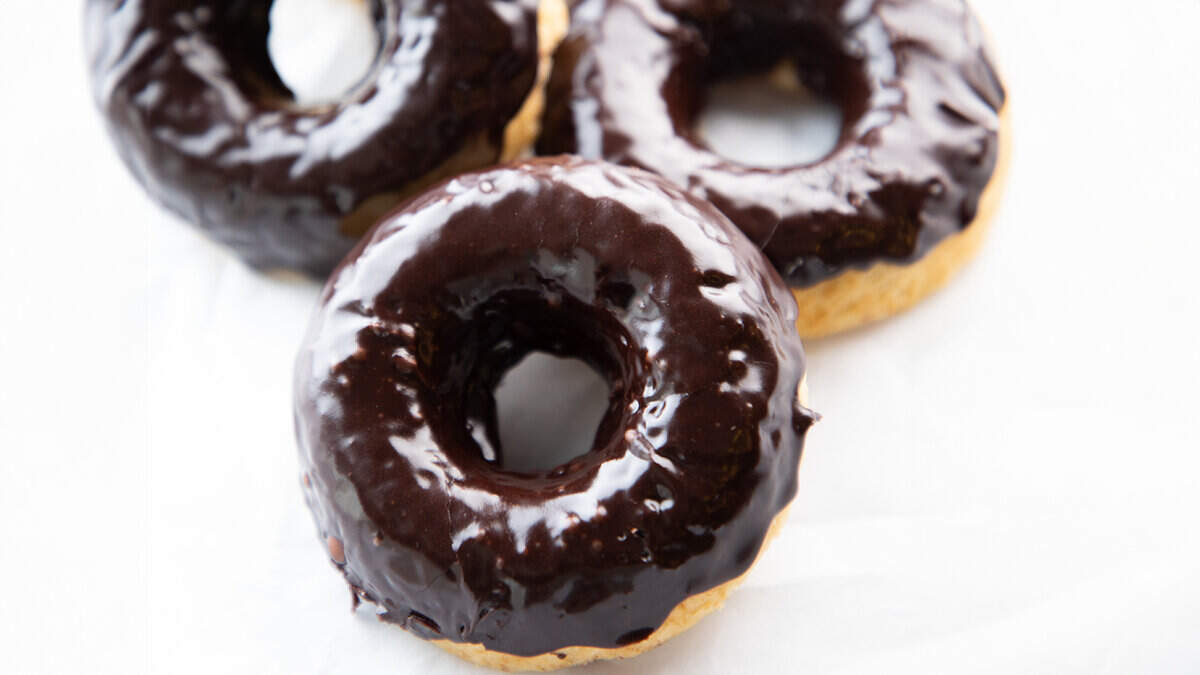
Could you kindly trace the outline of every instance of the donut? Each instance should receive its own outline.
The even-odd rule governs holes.
[[[305,497],[329,555],[357,599],[376,604],[378,616],[475,663],[503,669],[551,669],[645,652],[714,610],[751,566],[797,490],[797,472],[805,434],[815,418],[803,401],[804,354],[793,324],[797,310],[787,287],[759,250],[713,207],[647,172],[573,158],[540,158],[455,178],[421,195],[380,221],[330,277],[296,362],[294,407]],[[534,350],[585,361],[611,384],[610,401],[590,451],[548,471],[520,473],[504,469],[493,392],[504,372]]]
[[[87,0],[85,26],[94,97],[122,159],[152,198],[226,245],[253,267],[292,269],[324,277],[374,221],[397,203],[450,175],[517,156],[529,149],[538,132],[550,55],[567,28],[564,0],[370,0],[382,48],[369,74],[339,101],[316,105],[299,105],[273,68],[267,49],[271,0]]]
[[[997,199],[1005,92],[985,50],[980,25],[962,0],[722,0],[586,0],[574,8],[572,31],[558,50],[540,152],[572,152],[651,170],[713,203],[761,247],[793,289],[800,309],[797,329],[808,338],[841,331],[903,311],[940,285],[977,250]],[[705,104],[706,86],[726,79],[766,73],[782,88],[802,85],[840,105],[844,122],[835,150],[816,162],[781,168],[754,167],[724,158],[707,146],[694,127]]]

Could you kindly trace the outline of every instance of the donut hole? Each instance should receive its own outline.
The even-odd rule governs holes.
[[[838,146],[843,126],[843,112],[837,103],[814,92],[802,84],[789,64],[783,64],[772,72],[713,83],[706,92],[706,104],[696,121],[696,133],[704,144],[719,155],[735,163],[770,168],[787,167],[817,162],[830,154]]]
[[[332,100],[340,98],[368,75],[379,54],[384,22],[384,10],[380,2],[365,0],[275,0],[271,2],[232,2],[221,5],[203,5],[185,20],[197,22],[205,40],[225,62],[196,59],[196,67],[228,69],[228,75],[245,96],[268,109],[318,108]]]
[[[558,357],[541,351],[530,354],[504,374],[494,393],[497,411],[497,424],[501,446],[504,450],[500,466],[505,470],[524,473],[547,472],[591,451],[600,425],[608,410],[611,385],[596,370],[580,359]]]
[[[869,90],[865,57],[851,53],[829,28],[817,23],[784,25],[772,20],[741,14],[724,24],[726,32],[708,36],[707,48],[681,61],[668,86],[677,92],[676,126],[683,135],[732,162],[754,168],[781,168],[814,164],[828,157],[853,136],[855,125],[867,109]]]
[[[439,414],[428,419],[437,437],[456,440],[442,447],[458,461],[471,463],[503,482],[511,475],[558,478],[595,466],[620,447],[617,431],[628,426],[632,397],[644,389],[644,365],[628,347],[632,338],[611,314],[560,289],[544,287],[540,280],[497,291],[450,316],[443,315],[440,328],[429,330],[415,353],[425,380],[440,383],[436,404]]]
[[[380,52],[381,36],[378,27],[379,7],[367,0],[273,0],[270,8],[267,47],[272,65],[294,102],[306,106],[332,102],[344,96],[369,74]]]

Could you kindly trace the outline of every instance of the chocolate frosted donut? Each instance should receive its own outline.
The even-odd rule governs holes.
[[[454,179],[424,194],[383,220],[331,276],[297,362],[295,408],[306,497],[329,553],[358,597],[376,604],[380,616],[475,662],[498,667],[543,669],[639,653],[664,641],[716,607],[757,556],[771,525],[794,496],[804,435],[814,418],[800,400],[805,358],[794,330],[795,301],[764,257],[715,209],[645,172],[572,159],[535,160]],[[612,384],[610,403],[590,452],[549,471],[522,474],[505,469],[492,392],[506,370],[534,350],[585,360]]]
[[[996,167],[1003,89],[985,53],[979,24],[961,0],[725,0],[586,0],[575,9],[575,28],[559,50],[540,151],[577,153],[653,170],[715,204],[761,247],[799,295],[801,333],[821,335],[897,311],[938,285],[978,242],[977,232],[923,266],[919,264],[940,244],[951,242],[981,214],[980,198]],[[836,149],[818,162],[786,168],[751,167],[718,156],[696,135],[695,122],[704,105],[708,83],[772,70],[834,101],[842,108],[845,123]]]
[[[370,4],[383,47],[370,74],[341,100],[326,105],[298,106],[272,66],[267,50],[269,0],[88,0],[86,28],[95,96],[122,157],[154,199],[234,249],[246,262],[258,267],[290,267],[321,275],[328,272],[376,218],[404,198],[448,175],[521,153],[536,135],[548,57],[566,27],[562,0],[511,0],[372,0]],[[539,75],[539,38],[541,42],[543,73]]]

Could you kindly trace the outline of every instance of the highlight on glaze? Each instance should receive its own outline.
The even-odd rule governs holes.
[[[808,287],[850,268],[865,268],[878,261],[912,262],[972,222],[981,193],[991,177],[997,158],[999,117],[1006,96],[988,58],[978,22],[962,0],[842,0],[787,2],[760,0],[584,0],[575,7],[573,30],[558,51],[540,152],[570,152],[651,170],[713,203],[762,248],[791,286]],[[722,158],[699,139],[694,128],[709,83],[768,71],[782,64],[794,72],[804,86],[841,106],[845,124],[834,152],[817,162],[786,168],[752,167]]]
[[[616,647],[638,642],[652,633],[681,601],[738,577],[752,565],[770,523],[794,497],[803,438],[814,417],[798,400],[805,359],[794,327],[796,301],[762,254],[716,209],[646,172],[568,158],[534,160],[452,179],[388,216],[332,274],[296,364],[295,413],[306,495],[321,537],[357,597],[377,605],[380,616],[426,638],[481,644],[490,650],[529,657],[573,645]],[[520,474],[506,469],[497,431],[494,388],[506,371],[533,350],[582,359],[612,384],[610,402],[591,451],[549,471]]]
[[[124,162],[154,199],[230,247],[252,266],[293,268],[324,277],[376,219],[407,196],[449,173],[485,166],[500,158],[505,128],[533,88],[538,67],[537,0],[370,0],[382,47],[369,75],[336,103],[299,107],[273,67],[267,49],[269,0],[87,0],[85,24],[94,95]]]

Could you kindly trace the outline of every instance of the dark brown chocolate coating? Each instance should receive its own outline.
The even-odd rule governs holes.
[[[979,23],[961,0],[585,0],[574,8],[574,29],[559,50],[540,150],[548,153],[571,152],[653,170],[716,205],[761,247],[791,285],[807,287],[851,267],[865,267],[879,261],[911,262],[970,224],[997,159],[998,112],[1004,104],[1004,91],[986,55]],[[839,104],[844,114],[843,133],[835,150],[819,162],[780,169],[747,166],[719,157],[694,133],[695,120],[704,107],[707,85],[717,80],[762,72],[790,60],[805,86]]]
[[[492,650],[528,657],[572,645],[617,647],[642,640],[683,600],[741,575],[753,563],[771,521],[794,496],[802,443],[814,416],[798,402],[805,358],[793,325],[796,303],[767,259],[716,209],[646,172],[574,159],[542,159],[459,177],[419,197],[382,221],[330,278],[297,362],[294,409],[308,500],[324,543],[358,596],[377,604],[381,617],[425,637],[479,643]],[[612,383],[610,404],[590,452],[548,472],[519,474],[503,469],[493,390],[504,372],[533,350],[583,359]]]
[[[371,0],[382,47],[370,74],[340,101],[326,105],[299,107],[276,73],[266,50],[270,0],[87,0],[86,31],[95,96],[125,163],[154,199],[230,247],[255,267],[287,267],[323,276],[347,253],[362,232],[424,177],[448,163],[486,166],[500,157],[503,130],[531,90],[537,69],[536,0]]]

